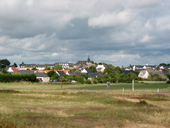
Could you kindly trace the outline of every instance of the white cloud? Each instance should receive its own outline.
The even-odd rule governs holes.
[[[145,43],[150,41],[151,39],[152,38],[148,35],[144,35],[142,39],[141,38],[140,42]]]
[[[143,62],[142,58],[149,55],[153,56],[158,55],[169,54],[169,43],[170,18],[169,14],[170,10],[169,6],[170,2],[169,0],[144,0],[140,1],[134,0],[63,0],[65,1],[57,0],[0,0],[0,54],[1,58],[9,58],[13,61],[18,62],[33,62],[38,63],[60,61],[66,61],[73,60],[71,61],[83,60],[82,58],[88,54],[96,57],[96,61],[103,59],[103,61],[124,64],[128,65],[130,63],[137,62]],[[161,57],[154,62],[161,61]],[[152,52],[155,48],[157,52]],[[147,45],[143,45],[143,43],[147,43]],[[115,51],[123,51],[117,53]],[[167,47],[161,47],[162,45]]]
[[[162,31],[165,30],[170,30],[170,16],[163,16],[165,17],[158,18],[157,21],[157,25],[158,29]]]
[[[153,5],[158,4],[163,1],[165,0],[143,0],[139,1],[135,0],[125,0],[125,1],[129,6],[137,8],[142,7],[151,7]]]
[[[126,24],[130,22],[133,18],[134,13],[132,11],[128,10],[126,10],[116,13],[107,14],[103,14],[97,17],[95,17],[89,18],[88,25],[94,27],[105,27],[114,26]]]

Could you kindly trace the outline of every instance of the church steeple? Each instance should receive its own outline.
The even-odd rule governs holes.
[[[88,60],[86,61],[90,62],[90,56],[88,54]]]

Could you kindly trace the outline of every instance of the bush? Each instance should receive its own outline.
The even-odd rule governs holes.
[[[98,81],[96,80],[93,81],[94,84],[98,84]]]
[[[15,82],[26,81],[33,82],[37,82],[36,75],[34,74],[0,74],[0,82]]]
[[[91,84],[91,82],[92,81],[88,80],[87,79],[86,84]]]

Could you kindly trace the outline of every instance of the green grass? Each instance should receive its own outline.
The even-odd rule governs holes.
[[[28,90],[26,91],[4,90],[0,90],[0,127],[13,128],[34,127],[32,128],[46,127],[51,128],[55,127],[64,128],[77,128],[81,127],[85,128],[98,127],[106,128],[121,127],[127,128],[131,127],[136,128],[151,127],[162,127],[169,128],[170,124],[170,107],[169,109],[170,101],[170,94],[168,93],[164,94],[160,93],[154,94],[156,93],[130,92],[123,93],[121,92],[106,91],[86,90],[87,91],[81,90],[77,91],[77,90],[50,91],[32,91]]]
[[[118,91],[122,91],[124,87],[125,92],[127,91],[131,91],[132,87],[132,84],[130,83],[121,83],[115,84],[117,83],[112,83],[110,88],[108,90],[107,88],[107,84],[91,84],[73,85],[62,85],[62,90],[105,90]],[[0,88],[3,89],[16,89],[33,90],[61,90],[61,85],[50,84],[30,83],[0,83]],[[170,92],[170,84],[162,83],[158,83],[152,82],[154,83],[135,83],[135,91],[143,91],[148,92],[146,91],[153,92],[157,92],[158,87],[160,91],[161,92]]]

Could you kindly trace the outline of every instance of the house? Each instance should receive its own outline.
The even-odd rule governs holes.
[[[170,66],[160,66],[160,69],[164,70],[165,69],[170,69]]]
[[[87,68],[91,66],[95,66],[95,65],[94,61],[91,61],[89,55],[87,61],[79,61],[75,64],[74,68],[78,69],[78,68],[82,67],[83,68]]]
[[[130,73],[134,73],[134,71],[132,70],[123,70],[123,73],[126,75]]]
[[[105,66],[103,65],[97,65],[96,69],[98,73],[99,72],[104,72],[105,68]]]
[[[133,71],[139,70],[137,71],[141,70],[150,69],[154,69],[152,70],[156,69],[157,65],[151,65],[148,64],[144,65],[134,65],[133,67]]]
[[[56,64],[55,62],[55,66],[57,64],[62,66],[63,69],[69,69],[69,63],[65,62],[57,62]]]
[[[62,71],[56,71],[56,72],[59,76],[64,77],[64,75],[67,75]]]
[[[11,67],[9,67],[7,71],[10,73],[14,72],[18,72],[19,70],[19,69]]]
[[[81,75],[81,71],[77,71],[73,72],[68,73],[71,75],[75,75],[80,76]]]
[[[32,70],[32,68],[36,68],[36,64],[19,64],[18,67],[19,70],[29,70],[27,69]]]
[[[32,70],[32,68],[35,68],[39,70],[45,70],[46,66],[47,67],[51,69],[53,69],[55,65],[56,64],[19,64],[18,69],[21,70],[28,70],[26,69]]]
[[[31,70],[20,70],[17,72],[15,73],[24,74],[33,74],[35,72]]]
[[[37,73],[33,73],[35,74],[37,79],[41,81],[39,82],[49,82],[50,81],[50,77],[46,75],[43,73],[35,72]]]
[[[66,75],[71,75],[69,74],[70,70],[62,70],[65,74]]]
[[[102,72],[96,72],[88,75],[91,77],[97,77],[103,74],[102,73]]]
[[[142,70],[144,71],[140,71],[139,75],[137,76],[144,79],[148,79],[151,73],[152,74],[157,74],[161,77],[163,78],[167,78],[165,74],[161,71],[153,70]]]

